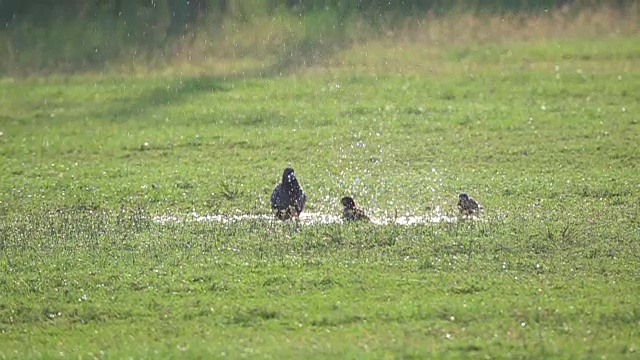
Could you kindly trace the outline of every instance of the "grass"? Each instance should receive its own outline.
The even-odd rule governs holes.
[[[639,184],[640,47],[634,35],[610,33],[593,36],[517,34],[494,41],[459,40],[450,44],[436,44],[420,29],[405,29],[368,42],[357,41],[322,57],[312,65],[289,64],[283,71],[239,74],[181,66],[141,73],[88,73],[75,75],[3,79],[0,84],[0,239],[0,358],[166,358],[171,357],[384,358],[636,358],[639,345],[638,262],[640,247]],[[454,214],[457,193],[465,190],[485,206],[484,222],[462,222],[409,226],[340,225],[297,226],[286,223],[154,223],[153,215],[268,213],[268,197],[284,166],[292,165],[309,197],[308,211],[339,213],[339,197],[348,193],[373,214],[427,214],[437,207]]]

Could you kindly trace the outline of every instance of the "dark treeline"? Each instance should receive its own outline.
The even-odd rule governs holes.
[[[180,31],[204,15],[218,15],[242,18],[260,15],[267,15],[277,11],[287,11],[301,13],[326,9],[332,9],[346,15],[357,13],[365,15],[392,12],[410,14],[427,12],[444,13],[454,10],[493,11],[535,11],[568,5],[605,5],[623,7],[636,2],[635,0],[612,0],[604,1],[582,0],[400,0],[247,0],[28,0],[0,0],[0,20],[7,26],[13,22],[28,21],[36,25],[45,25],[52,21],[97,17],[108,17],[120,19],[124,22],[135,20],[140,12],[164,9],[171,17],[171,25],[169,31]]]

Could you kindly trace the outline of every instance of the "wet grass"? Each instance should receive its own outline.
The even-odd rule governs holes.
[[[640,222],[637,197],[640,193],[640,97],[640,48],[635,37],[596,42],[581,39],[445,46],[426,53],[415,43],[391,41],[350,47],[314,66],[279,75],[217,77],[185,72],[139,76],[91,75],[5,80],[0,83],[0,239],[0,357],[96,357],[100,358],[237,357],[315,358],[362,357],[635,358],[640,344],[639,268]],[[453,214],[458,191],[466,191],[485,206],[484,221],[409,226],[268,224],[248,221],[229,224],[202,222],[157,224],[150,220],[156,215],[268,213],[268,195],[286,165],[292,165],[309,197],[308,211],[340,214],[339,197],[352,193],[361,206],[375,214],[427,214],[438,207]]]

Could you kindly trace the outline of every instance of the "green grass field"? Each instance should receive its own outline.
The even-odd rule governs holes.
[[[640,170],[640,43],[636,34],[604,34],[600,36],[505,37],[497,41],[462,41],[428,46],[419,38],[386,38],[340,47],[307,66],[296,64],[273,71],[273,63],[245,74],[212,72],[178,66],[157,72],[111,72],[0,80],[0,358],[596,358],[637,358],[640,345]],[[264,221],[156,223],[154,215],[269,213],[269,194],[287,165],[293,166],[309,198],[307,211],[340,214],[339,197],[352,193],[360,205],[376,216],[399,214],[427,215],[438,209],[454,215],[458,192],[468,192],[485,206],[483,220],[408,226],[360,224],[299,225]]]

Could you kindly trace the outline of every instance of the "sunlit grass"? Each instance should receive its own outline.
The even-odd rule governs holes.
[[[638,294],[639,213],[640,105],[640,48],[635,35],[579,33],[527,35],[445,44],[423,38],[425,29],[409,27],[394,34],[335,48],[309,63],[288,63],[276,68],[278,56],[259,62],[248,56],[239,64],[226,60],[209,68],[206,62],[178,63],[160,70],[124,70],[2,80],[0,84],[0,336],[0,357],[97,357],[101,358],[232,357],[324,358],[365,357],[635,358],[640,344]],[[466,191],[485,206],[481,221],[452,221],[407,226],[364,224],[297,224],[265,221],[258,216],[269,214],[269,194],[286,165],[292,165],[309,198],[307,212],[340,215],[340,196],[350,195],[374,217],[456,214],[457,193]],[[228,223],[213,221],[155,222],[156,215],[188,219],[194,213],[205,216],[251,214],[258,218]]]

